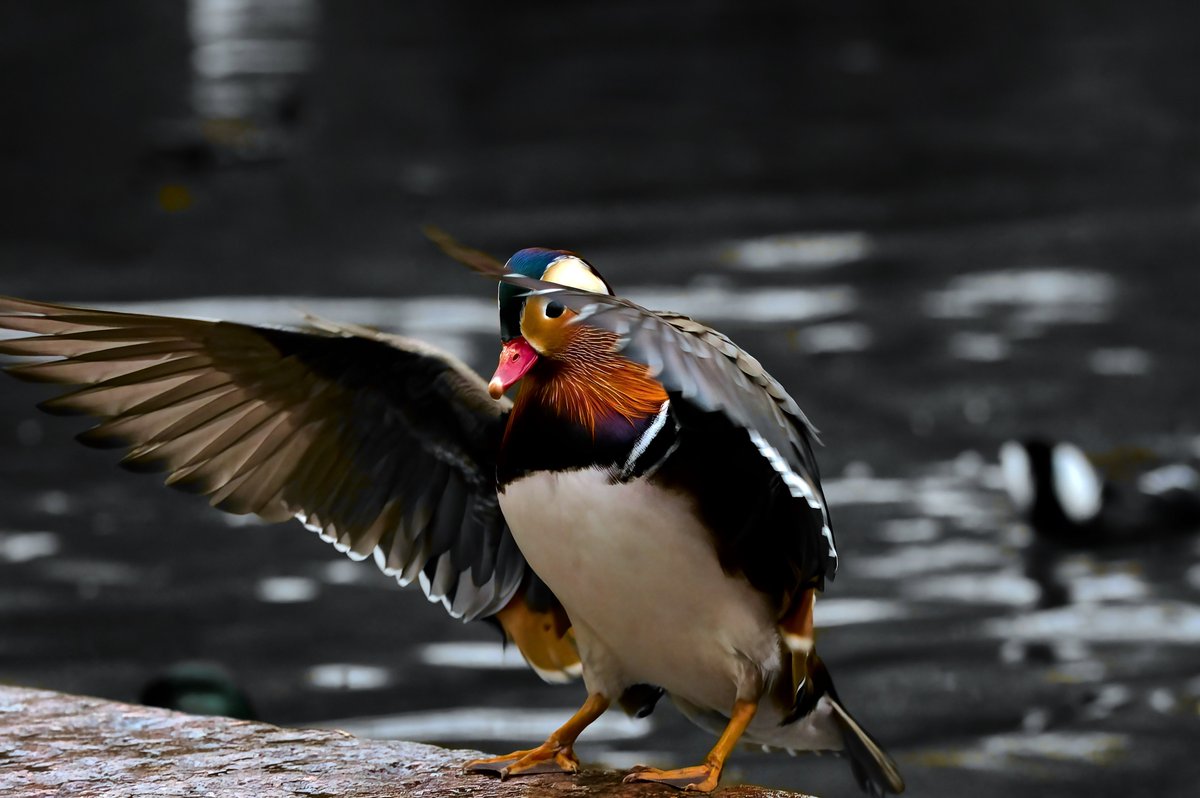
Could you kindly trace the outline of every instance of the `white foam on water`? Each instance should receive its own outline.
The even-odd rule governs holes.
[[[368,738],[447,742],[482,740],[517,740],[540,741],[575,713],[576,707],[558,709],[534,710],[518,707],[482,708],[449,708],[432,711],[388,716],[354,718],[322,722],[319,727],[340,729],[354,735]],[[588,726],[584,739],[591,742],[638,739],[649,734],[652,728],[649,721],[632,719],[618,712],[608,712]]]

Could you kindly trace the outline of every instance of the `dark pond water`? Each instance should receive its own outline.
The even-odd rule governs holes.
[[[898,759],[914,795],[1191,795],[1200,770],[1200,535],[1146,536],[1124,546],[1062,550],[1036,543],[1000,493],[995,450],[1005,438],[1044,433],[1099,450],[1129,442],[1200,458],[1196,297],[1200,287],[1200,110],[1194,101],[1196,9],[1181,4],[1134,11],[1115,3],[977,4],[850,4],[838,13],[765,3],[696,3],[685,17],[674,4],[581,4],[567,12],[440,4],[417,12],[379,3],[194,2],[81,4],[66,17],[17,2],[0,11],[11,146],[0,156],[7,230],[0,242],[0,292],[165,312],[281,323],[304,311],[392,328],[442,344],[488,372],[496,354],[493,288],[434,255],[417,230],[430,220],[499,255],[532,243],[576,247],[633,299],[710,321],[762,359],[823,431],[822,463],[845,565],[816,610],[821,649],[849,706]],[[540,739],[580,702],[583,688],[543,686],[482,626],[463,626],[364,564],[349,563],[295,523],[270,528],[223,516],[71,442],[81,424],[38,415],[39,388],[6,381],[0,388],[0,680],[130,700],[174,662],[214,661],[234,675],[262,719],[504,751]],[[585,761],[690,765],[712,742],[665,705],[647,722],[608,717],[581,740]],[[833,796],[856,794],[843,761],[745,753],[735,758],[728,777]]]

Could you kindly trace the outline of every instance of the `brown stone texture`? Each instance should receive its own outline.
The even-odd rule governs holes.
[[[615,771],[586,770],[577,775],[540,775],[506,781],[462,772],[461,764],[479,753],[408,742],[365,740],[337,731],[281,728],[262,723],[192,715],[86,697],[0,685],[0,796],[26,798],[49,796],[94,796],[98,798],[173,797],[300,796],[307,798],[433,798],[475,795],[499,798],[626,797],[679,795],[675,790],[650,784],[625,785]],[[719,790],[727,798],[789,798],[797,794],[748,786],[732,786]]]

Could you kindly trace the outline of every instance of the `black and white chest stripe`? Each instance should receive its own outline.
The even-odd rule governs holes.
[[[669,400],[663,402],[658,412],[643,432],[635,441],[624,462],[613,466],[613,482],[624,482],[652,476],[678,448],[680,425],[672,413]]]

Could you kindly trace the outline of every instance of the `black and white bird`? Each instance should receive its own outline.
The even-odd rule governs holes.
[[[999,457],[1004,488],[1013,505],[1038,536],[1058,543],[1080,546],[1143,541],[1147,538],[1188,531],[1200,531],[1200,472],[1192,458],[1172,458],[1145,447],[1129,446],[1098,453],[1087,453],[1074,443],[1033,438],[1021,441],[1009,440],[1001,445]]]
[[[703,791],[715,789],[727,756],[739,741],[790,750],[843,752],[859,785],[871,794],[900,793],[905,785],[892,760],[847,711],[813,645],[813,605],[839,558],[812,448],[816,432],[793,399],[756,361],[721,334],[679,314],[649,311],[619,297],[587,261],[567,250],[520,250],[505,266],[434,231],[443,250],[499,283],[501,361],[489,384],[452,357],[423,343],[355,326],[320,322],[295,330],[101,311],[0,297],[0,327],[29,334],[0,341],[0,354],[35,359],[7,369],[20,378],[79,386],[42,406],[50,412],[91,414],[102,421],[80,437],[87,445],[129,447],[122,464],[136,470],[166,470],[168,484],[208,495],[217,508],[279,521],[295,517],[354,559],[370,558],[404,585],[413,582],[457,619],[495,621],[538,673],[551,682],[582,676],[588,697],[578,712],[536,748],[469,763],[468,768],[507,775],[579,769],[572,745],[580,733],[614,703],[645,716],[666,693],[688,718],[720,735],[702,764],[672,771],[638,766],[626,778]],[[503,394],[519,385],[512,403]]]

